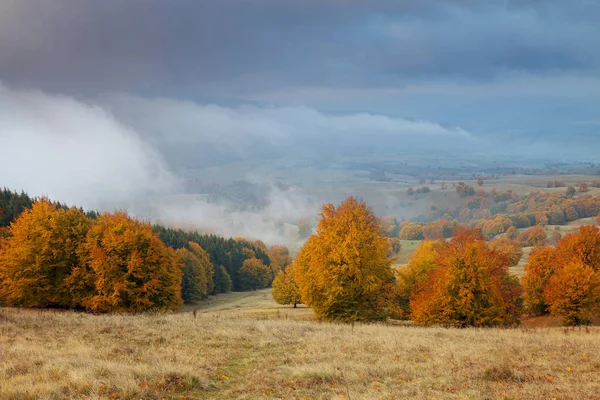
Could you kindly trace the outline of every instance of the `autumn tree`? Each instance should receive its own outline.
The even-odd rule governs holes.
[[[547,235],[544,229],[541,226],[537,225],[524,232],[519,236],[519,240],[523,246],[528,246],[539,247],[544,245],[546,241]]]
[[[461,198],[469,196],[474,196],[476,193],[474,188],[470,185],[466,184],[463,182],[458,182],[455,188],[456,192],[458,193]]]
[[[278,304],[287,305],[292,305],[295,309],[298,303],[302,302],[298,286],[295,281],[293,267],[291,266],[284,271],[280,271],[272,282],[272,295],[274,299]]]
[[[188,248],[191,252],[196,258],[200,264],[200,270],[204,273],[204,278],[202,279],[206,281],[206,293],[205,297],[215,291],[215,285],[214,280],[215,270],[214,266],[211,261],[210,255],[197,243],[193,242],[188,242]]]
[[[588,323],[591,316],[598,312],[600,304],[600,298],[598,294],[598,283],[600,271],[600,230],[594,226],[581,226],[578,232],[570,233],[558,242],[556,248],[548,247],[540,248],[532,253],[525,268],[525,274],[522,279],[527,307],[530,312],[537,314],[549,313],[563,317],[563,322],[568,325],[575,325]]]
[[[549,244],[553,245],[557,245],[560,241],[562,239],[562,235],[559,230],[555,230],[552,234],[550,238],[548,240]]]
[[[510,226],[506,232],[506,238],[508,238],[510,240],[515,240],[518,238],[519,232],[515,226]]]
[[[543,294],[547,284],[550,278],[558,267],[555,248],[551,247],[539,247],[532,252],[529,257],[525,266],[525,273],[522,279],[522,283],[524,299],[527,312],[537,315],[547,314],[548,310]]]
[[[576,190],[574,186],[571,185],[570,184],[566,190],[567,197],[568,196],[572,196],[576,194]]]
[[[291,264],[292,260],[289,250],[286,246],[274,245],[269,248],[268,254],[272,262],[277,265],[279,270],[285,270],[286,267]]]
[[[435,262],[437,257],[438,251],[446,246],[446,242],[441,240],[435,241],[424,240],[410,257],[407,265],[396,270],[398,289],[398,301],[402,311],[400,317],[407,320],[410,315],[410,298],[415,294],[415,290],[419,288],[425,281],[428,277],[429,272],[436,268]]]
[[[388,254],[388,258],[393,258],[398,257],[401,251],[402,247],[401,241],[397,238],[389,238],[390,248],[390,250]]]
[[[268,286],[271,280],[272,274],[271,269],[263,264],[262,261],[256,258],[249,258],[244,261],[242,267],[239,272],[239,277],[243,286],[243,290],[253,290],[262,289]]]
[[[207,297],[209,293],[208,290],[206,272],[199,258],[195,256],[192,252],[185,248],[181,248],[175,251],[182,266],[182,274],[181,297],[185,303],[193,303],[201,300]]]
[[[511,240],[506,237],[502,237],[493,240],[489,242],[490,249],[497,251],[507,256],[510,264],[510,266],[516,266],[520,260],[523,255],[523,251],[521,246],[519,242],[515,240]]]
[[[83,306],[95,312],[140,312],[148,310],[177,310],[181,305],[181,290],[182,272],[174,250],[164,245],[153,232],[150,225],[131,218],[123,210],[113,214],[109,213],[102,214],[88,233],[83,249],[85,261],[85,265],[77,271],[78,278],[88,281],[91,285],[88,295],[82,301]]]
[[[577,260],[590,267],[596,272],[600,272],[600,228],[590,225],[585,225],[580,227],[578,231],[566,235],[559,243],[556,249],[558,257],[563,261],[568,261],[572,259]]]
[[[521,289],[516,279],[508,273],[509,261],[505,255],[488,247],[483,236],[477,231],[460,230],[453,238],[446,248],[441,249],[436,255],[434,269],[430,271],[425,282],[415,292],[410,301],[411,319],[422,325],[438,325],[463,327],[470,326],[506,326],[518,323],[521,310]]]
[[[295,278],[302,298],[306,305],[312,308],[318,319],[349,322],[354,321],[363,321],[384,320],[396,311],[396,305],[390,300],[396,293],[395,279],[391,266],[391,260],[387,259],[390,245],[383,233],[378,219],[367,205],[353,197],[349,197],[342,202],[338,208],[329,203],[323,207],[316,234],[310,237],[300,251],[294,263]]]
[[[399,238],[403,240],[422,240],[424,237],[423,226],[420,224],[410,222],[404,225],[400,231]]]
[[[573,261],[565,265],[556,272],[550,279],[544,291],[543,296],[552,315],[562,316],[564,325],[587,325],[591,322],[592,316],[597,315],[600,310],[600,275],[589,266],[577,261]]]
[[[580,218],[578,213],[576,209],[573,207],[568,207],[565,211],[565,217],[566,221],[574,221]]]
[[[5,304],[32,307],[72,307],[78,305],[78,300],[72,295],[73,272],[81,263],[78,251],[80,244],[84,242],[91,223],[82,212],[75,208],[67,209],[59,209],[45,198],[33,204],[32,209],[26,209],[11,225],[7,237],[0,253],[0,297]]]

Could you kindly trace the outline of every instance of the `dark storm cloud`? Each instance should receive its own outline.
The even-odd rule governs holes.
[[[600,47],[596,45],[600,32],[600,4],[590,1],[445,1],[241,0],[173,0],[4,0],[0,5],[0,79],[7,83],[51,90],[86,93],[119,90],[150,94],[184,95],[194,93],[248,93],[303,86],[356,87],[402,86],[421,80],[486,80],[512,73],[551,74],[596,74],[600,65]]]

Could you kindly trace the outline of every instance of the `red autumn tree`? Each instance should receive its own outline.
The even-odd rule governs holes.
[[[81,275],[93,279],[89,294],[81,301],[85,307],[95,312],[140,312],[150,310],[176,310],[182,305],[181,288],[182,272],[174,250],[165,246],[153,232],[149,223],[143,223],[129,217],[126,212],[120,211],[113,214],[109,213],[102,214],[88,233],[83,250],[86,262],[85,269],[80,271]]]
[[[438,325],[463,327],[470,326],[504,326],[518,324],[521,310],[521,289],[516,279],[508,273],[509,261],[505,255],[490,249],[479,231],[460,230],[445,249],[440,250],[437,254],[435,262],[436,267],[429,274],[427,279],[414,294],[410,303],[412,320],[421,325]]]
[[[421,243],[417,249],[411,256],[407,265],[397,270],[398,293],[398,299],[402,311],[401,318],[408,319],[410,315],[410,298],[415,294],[415,290],[419,288],[427,279],[429,272],[436,268],[435,262],[437,258],[439,250],[446,247],[447,243],[441,240],[437,241],[430,241],[426,240]]]

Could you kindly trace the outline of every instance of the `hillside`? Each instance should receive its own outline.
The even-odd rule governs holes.
[[[358,399],[435,398],[484,398],[488,399],[551,398],[573,399],[594,398],[600,391],[600,328],[595,327],[583,330],[565,330],[561,328],[475,329],[420,328],[402,325],[339,325],[316,322],[307,308],[294,309],[275,305],[268,290],[253,292],[222,294],[200,304],[198,308],[188,307],[178,314],[162,315],[96,315],[68,312],[19,309],[0,309],[0,399],[84,399],[150,399],[173,398],[191,399],[344,398]]]

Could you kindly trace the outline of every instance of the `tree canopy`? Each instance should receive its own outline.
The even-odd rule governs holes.
[[[384,320],[392,314],[393,302],[388,301],[395,292],[395,280],[388,255],[390,245],[383,233],[379,220],[367,205],[353,197],[349,197],[337,208],[331,204],[324,205],[316,234],[312,235],[301,249],[294,263],[295,278],[303,301],[314,310],[316,318],[337,321],[363,321]]]

